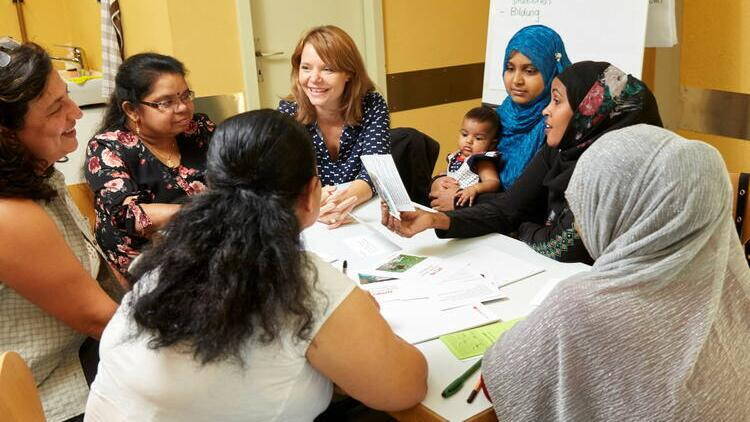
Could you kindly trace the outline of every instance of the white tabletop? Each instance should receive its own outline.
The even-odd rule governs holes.
[[[486,305],[503,320],[514,319],[526,315],[534,309],[534,298],[550,284],[586,269],[584,264],[563,264],[538,254],[525,244],[509,237],[497,234],[468,239],[438,239],[432,229],[422,232],[410,239],[400,238],[380,225],[380,209],[378,200],[372,200],[355,211],[357,218],[376,230],[399,246],[407,254],[445,258],[473,249],[487,247],[545,268],[544,272],[504,287],[502,292],[509,300],[492,302]],[[425,356],[428,363],[428,393],[422,405],[449,421],[463,421],[492,407],[484,395],[479,394],[471,405],[466,402],[467,396],[478,380],[478,373],[469,378],[460,391],[448,399],[442,398],[441,393],[444,388],[479,359],[473,358],[462,361],[457,359],[440,340],[432,340],[415,345]],[[368,263],[347,247],[343,239],[356,233],[363,233],[363,227],[360,223],[328,231],[320,225],[305,232],[305,240],[316,245],[310,248],[317,253],[316,246],[327,250],[322,254],[333,255],[338,259],[346,259],[352,269],[349,274],[353,276],[359,267],[365,267]]]

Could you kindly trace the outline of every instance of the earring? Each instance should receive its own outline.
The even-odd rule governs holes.
[[[136,135],[140,137],[140,128],[139,124],[137,120],[134,120],[135,128]]]

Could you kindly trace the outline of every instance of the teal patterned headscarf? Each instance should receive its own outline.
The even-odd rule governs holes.
[[[552,80],[566,68],[571,65],[561,38],[553,29],[543,25],[533,25],[521,29],[512,37],[507,46],[503,63],[503,72],[510,58],[517,52],[525,55],[540,72],[545,83],[543,92],[529,103],[521,105],[514,103],[509,95],[496,110],[501,120],[501,135],[498,149],[501,153],[504,165],[500,173],[501,182],[506,190],[513,184],[545,140],[542,111],[549,103]]]

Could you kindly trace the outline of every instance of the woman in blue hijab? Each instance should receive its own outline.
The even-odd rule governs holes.
[[[533,25],[522,28],[510,40],[506,48],[503,64],[503,82],[508,95],[496,111],[501,121],[501,132],[499,137],[498,148],[503,164],[499,175],[504,190],[508,190],[524,170],[531,159],[544,143],[545,138],[542,111],[550,102],[550,93],[552,80],[571,64],[560,35],[552,29],[543,25]],[[431,189],[431,206],[438,211],[448,211],[454,209],[458,184],[448,182],[442,183],[434,180]]]
[[[533,25],[522,28],[511,39],[506,48],[503,66],[503,79],[508,96],[496,110],[501,120],[501,136],[498,146],[504,165],[500,173],[500,177],[504,190],[510,188],[543,143],[545,138],[542,111],[550,102],[550,92],[552,80],[571,64],[560,35],[552,29],[543,25]]]

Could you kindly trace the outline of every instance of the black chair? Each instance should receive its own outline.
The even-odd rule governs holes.
[[[391,153],[400,176],[412,201],[429,207],[429,187],[433,172],[440,150],[440,145],[436,140],[413,128],[395,128],[390,130],[391,144]]]
[[[743,245],[746,258],[750,266],[750,201],[747,200],[750,195],[750,174],[746,173],[729,173],[733,188],[734,194],[733,213],[735,224],[740,240]]]

